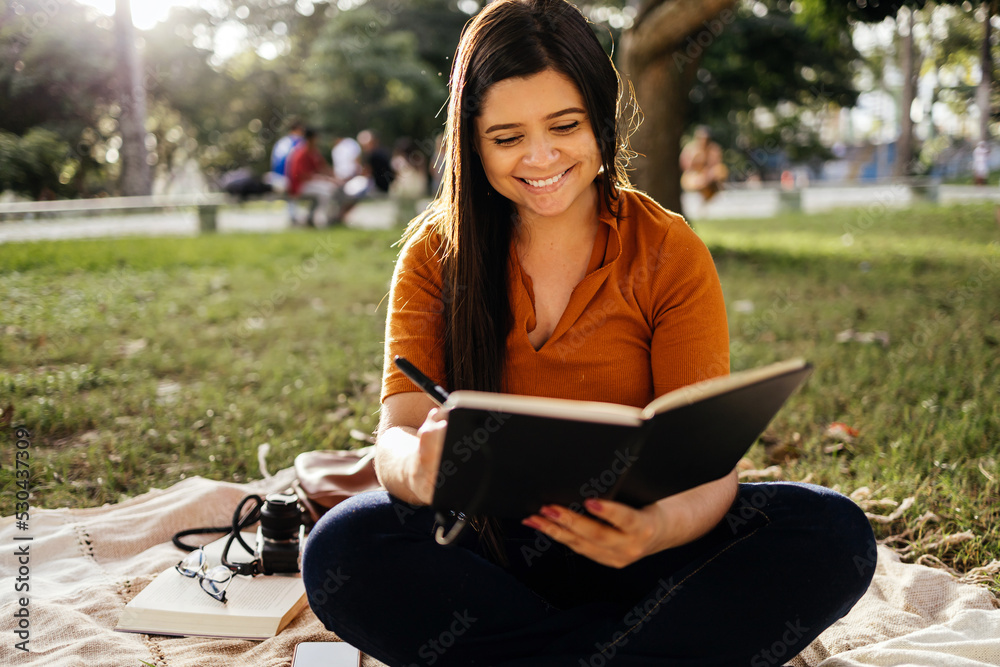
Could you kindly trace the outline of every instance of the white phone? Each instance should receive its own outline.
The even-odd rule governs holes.
[[[361,661],[361,653],[358,649],[345,642],[302,642],[296,645],[293,656],[292,667],[360,667]]]

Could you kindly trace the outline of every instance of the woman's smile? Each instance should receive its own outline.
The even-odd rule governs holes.
[[[574,219],[589,220],[595,216],[594,181],[601,167],[601,156],[582,94],[572,80],[553,69],[547,69],[530,76],[505,79],[491,86],[485,95],[480,115],[476,120],[477,149],[487,178],[494,189],[512,202],[523,221],[552,219],[570,216]]]
[[[545,179],[519,178],[528,186],[530,190],[542,192],[550,192],[560,187],[564,181],[563,177],[573,168],[570,167],[552,177]]]

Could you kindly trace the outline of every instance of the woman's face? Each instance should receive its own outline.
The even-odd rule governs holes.
[[[536,220],[558,216],[566,213],[581,214],[594,203],[593,183],[602,164],[600,153],[582,96],[573,81],[554,70],[548,69],[528,77],[504,79],[487,89],[475,127],[477,148],[487,177],[493,188],[512,202],[523,220]]]

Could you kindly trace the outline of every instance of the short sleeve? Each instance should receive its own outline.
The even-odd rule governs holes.
[[[428,224],[407,241],[402,249],[393,274],[385,334],[385,353],[380,401],[396,393],[419,391],[418,387],[397,369],[393,361],[396,355],[403,356],[438,384],[445,388],[444,329],[441,269],[440,264],[440,238],[434,233],[432,225]]]
[[[706,246],[678,215],[676,223],[671,224],[660,248],[659,263],[652,282],[653,296],[651,358],[653,373],[654,391],[657,396],[696,382],[729,373],[729,342],[727,317],[721,286],[713,260]]]

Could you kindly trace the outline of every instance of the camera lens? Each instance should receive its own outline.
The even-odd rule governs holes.
[[[297,540],[298,536],[301,516],[297,501],[297,497],[293,494],[271,494],[266,497],[261,513],[260,523],[262,536],[267,540],[278,541],[286,541]]]

